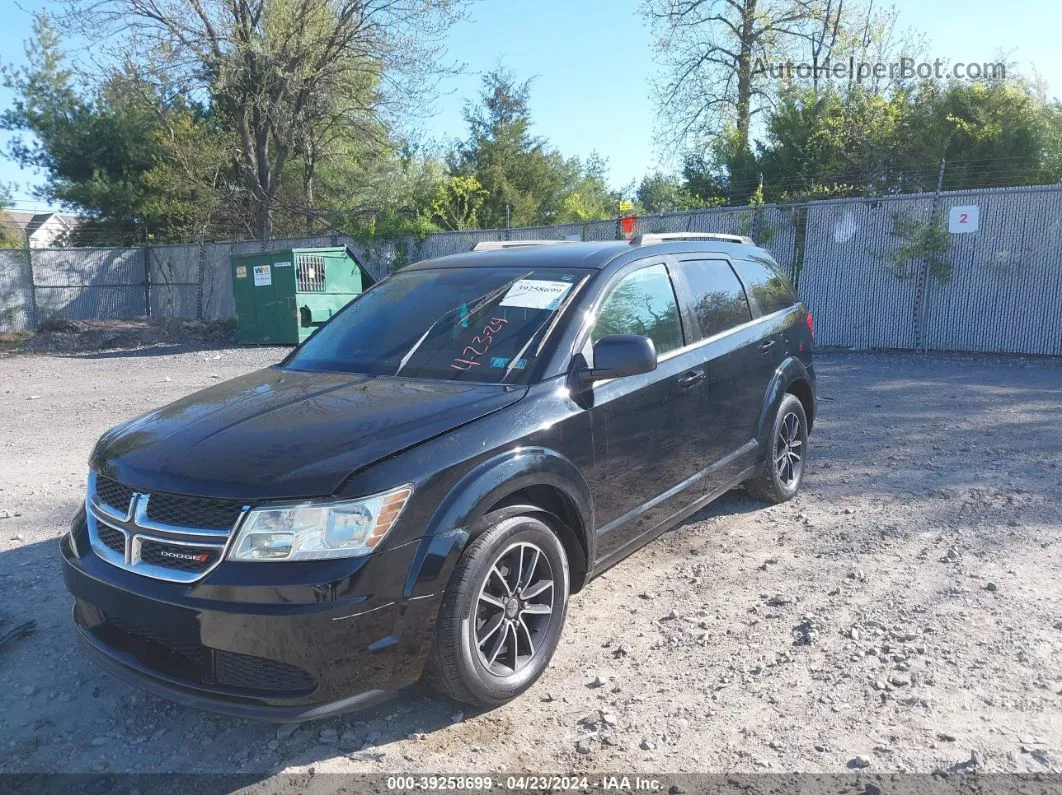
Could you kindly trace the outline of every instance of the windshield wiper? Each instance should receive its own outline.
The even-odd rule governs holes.
[[[402,357],[393,376],[398,376],[412,357],[425,341],[436,326],[448,317],[456,312],[460,311],[462,307],[468,306],[469,302],[462,302],[461,304],[447,311],[431,324],[421,337],[417,341]],[[494,289],[473,301],[473,305],[468,311],[468,317],[472,317],[485,306],[490,304],[499,293],[507,290],[517,282],[530,275],[535,271],[529,271]]]

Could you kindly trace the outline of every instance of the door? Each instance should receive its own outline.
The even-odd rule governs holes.
[[[591,411],[594,436],[601,441],[603,464],[595,492],[599,558],[616,552],[699,497],[699,455],[689,435],[696,418],[704,376],[689,365],[681,314],[667,267],[661,261],[621,273],[602,301],[584,353],[590,359],[592,343],[608,334],[627,333],[642,334],[653,340],[659,358],[656,372],[595,383]]]
[[[708,474],[704,480],[705,489],[711,489],[730,479],[747,466],[755,455],[755,449],[750,443],[754,439],[759,413],[775,364],[771,348],[762,351],[761,331],[753,319],[746,293],[728,259],[699,256],[677,259],[676,279],[688,292],[701,341],[699,347],[707,375],[699,407],[698,437]]]

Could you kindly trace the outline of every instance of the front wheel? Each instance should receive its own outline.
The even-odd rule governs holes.
[[[548,525],[532,516],[519,516],[500,521],[478,537],[463,554],[452,577],[441,607],[428,668],[428,681],[443,694],[476,707],[498,706],[520,695],[536,681],[547,666],[557,646],[565,618],[569,591],[568,561],[562,543]]]
[[[806,415],[802,404],[798,398],[791,394],[786,394],[780,404],[773,420],[767,444],[767,456],[761,471],[745,483],[747,492],[756,499],[775,504],[790,500],[799,490],[805,469],[808,449],[808,432]]]

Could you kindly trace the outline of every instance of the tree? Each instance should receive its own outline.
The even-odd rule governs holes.
[[[581,176],[567,191],[562,200],[561,207],[556,219],[558,223],[583,222],[615,216],[620,198],[619,194],[608,187],[606,178],[607,160],[593,152],[581,166]]]
[[[432,205],[432,216],[444,229],[453,230],[478,228],[478,214],[487,196],[487,192],[474,176],[453,175],[439,186],[436,198]]]
[[[663,79],[655,85],[666,144],[684,146],[701,141],[713,141],[727,133],[738,151],[749,152],[753,117],[762,110],[763,100],[771,95],[765,66],[786,52],[798,38],[807,41],[812,23],[821,13],[812,0],[647,0],[644,7],[658,37],[656,49],[665,69]]]
[[[81,207],[90,220],[76,232],[86,242],[117,244],[142,241],[150,234],[161,240],[178,239],[198,233],[216,204],[214,191],[203,189],[201,176],[187,173],[193,166],[210,171],[223,155],[217,143],[216,131],[202,109],[188,104],[179,94],[165,95],[165,86],[151,85],[126,72],[114,71],[94,90],[84,95],[74,88],[77,81],[61,54],[58,37],[44,16],[35,21],[35,37],[26,47],[27,64],[19,69],[4,68],[4,82],[14,93],[13,105],[0,115],[0,128],[16,131],[7,153],[22,166],[40,168],[47,176],[42,195],[51,201]]]
[[[914,171],[935,176],[935,168],[945,160],[944,189],[993,187],[1050,183],[1062,179],[1057,146],[1062,130],[1062,116],[1058,102],[1051,102],[1033,85],[1012,75],[1009,79],[968,84],[923,84],[913,97],[911,112],[902,134],[911,142],[909,159]],[[931,189],[933,180],[922,179],[921,189]]]
[[[432,76],[440,74],[439,41],[462,5],[461,0],[74,0],[76,11],[68,20],[115,36],[128,62],[149,79],[174,81],[185,96],[202,97],[230,137],[228,144],[234,167],[254,211],[254,231],[260,239],[272,236],[274,211],[279,205],[296,212],[307,209],[283,200],[290,163],[301,160],[302,198],[313,201],[317,167],[322,153],[339,133],[377,133],[390,112],[415,104],[433,84]]]
[[[759,154],[758,165],[764,177],[766,195],[771,199],[820,198],[839,195],[869,195],[896,192],[908,172],[905,168],[904,124],[910,109],[907,93],[898,92],[886,97],[854,86],[846,95],[835,89],[791,88],[785,92],[768,120],[767,133]]]
[[[13,226],[10,220],[5,213],[5,208],[10,205],[11,199],[10,190],[7,185],[0,183],[0,249],[20,248],[24,245],[24,241],[20,239],[18,231]]]
[[[432,153],[420,151],[408,144],[383,149],[378,157],[333,158],[325,163],[321,173],[321,198],[329,209],[329,225],[362,240],[397,237],[410,234],[420,237],[439,230],[440,226],[433,217],[435,201],[448,178],[444,162]]]
[[[677,177],[657,171],[642,178],[635,192],[636,199],[641,213],[656,214],[686,210],[710,206],[711,202],[693,193],[688,185]]]
[[[771,200],[935,191],[942,161],[946,161],[943,188],[954,189],[1057,182],[1062,175],[1057,155],[1062,129],[1060,108],[1019,78],[1005,81],[975,84],[924,82],[914,87],[881,92],[856,86],[844,91],[792,87],[783,95],[768,119],[766,137],[758,152],[757,165],[764,176],[766,194]]]
[[[604,183],[605,161],[593,155],[584,163],[577,158],[566,158],[540,138],[532,136],[529,106],[530,81],[518,82],[508,70],[497,69],[484,76],[479,102],[466,104],[465,119],[469,127],[469,137],[458,144],[448,159],[451,172],[459,176],[474,177],[486,193],[478,210],[479,224],[484,227],[516,226],[587,220],[613,215],[616,200]]]

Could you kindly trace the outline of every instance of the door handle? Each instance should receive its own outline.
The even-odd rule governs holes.
[[[678,385],[683,389],[688,388],[704,380],[706,376],[704,370],[691,370],[678,379]]]
[[[762,342],[757,346],[757,350],[762,353],[767,353],[773,348],[775,344],[775,340],[767,340]]]

